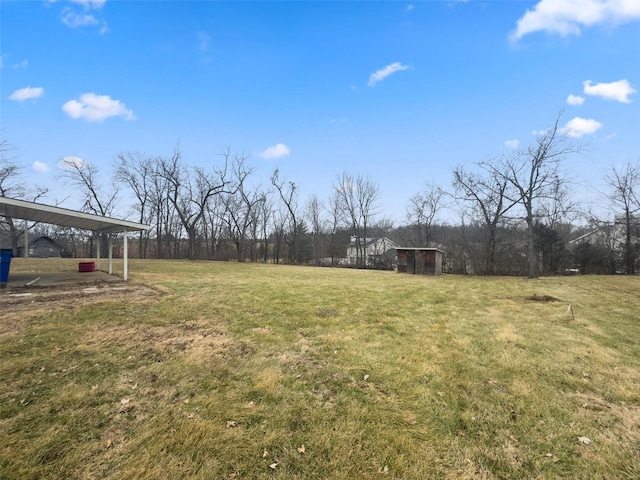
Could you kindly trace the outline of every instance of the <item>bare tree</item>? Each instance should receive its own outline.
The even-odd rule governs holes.
[[[247,177],[251,174],[252,170],[245,167],[244,161],[234,163],[233,174],[233,180],[236,191],[233,193],[228,193],[221,196],[222,203],[225,207],[220,217],[226,226],[230,236],[236,246],[237,262],[244,262],[246,258],[246,254],[245,243],[247,239],[247,235],[256,219],[255,210],[257,209],[260,202],[264,201],[263,195],[257,191],[250,191],[246,183]]]
[[[624,260],[625,270],[627,274],[636,274],[636,261],[638,256],[633,241],[633,232],[634,226],[637,230],[639,224],[638,215],[640,211],[640,163],[632,164],[629,160],[627,163],[618,168],[613,166],[610,173],[606,176],[606,180],[611,190],[608,196],[609,200],[615,208],[616,212],[621,211],[622,222],[624,229]]]
[[[23,168],[11,153],[15,149],[4,137],[4,130],[0,130],[0,196],[20,199],[27,198],[36,201],[47,193],[47,189],[37,186],[27,188],[22,177]],[[16,224],[13,218],[7,215],[2,215],[3,221],[0,225],[1,228],[8,230],[11,241],[11,245],[14,255],[17,255],[18,242],[21,229]],[[27,224],[25,221],[25,229]],[[32,224],[31,228],[36,224]]]
[[[174,232],[173,226],[178,222],[174,221],[175,212],[167,196],[169,189],[169,184],[163,172],[163,163],[165,159],[157,157],[152,160],[152,174],[148,183],[149,189],[148,193],[149,197],[151,218],[150,222],[155,228],[155,241],[156,257],[161,258],[172,257],[171,239],[178,236],[178,232]]]
[[[7,197],[22,197],[24,193],[25,189],[24,185],[20,177],[22,169],[11,154],[14,148],[6,139],[0,137],[0,196]],[[3,130],[1,133],[4,134]]]
[[[207,205],[211,198],[217,195],[236,192],[229,175],[229,162],[243,163],[245,157],[236,155],[233,159],[229,150],[221,154],[224,160],[222,166],[214,166],[212,174],[201,168],[189,168],[182,164],[180,149],[176,147],[172,156],[160,159],[160,171],[166,182],[168,189],[167,195],[187,235],[187,257],[191,259],[198,259],[199,251],[197,239],[198,230],[205,215]]]
[[[77,187],[79,193],[83,202],[81,209],[86,212],[101,216],[111,216],[116,206],[118,192],[118,188],[114,185],[106,192],[103,186],[104,182],[100,182],[98,169],[94,165],[87,161],[76,157],[65,157],[60,160],[59,165],[61,172],[61,176],[65,179],[67,184]]]
[[[522,218],[525,222],[527,227],[527,245],[528,275],[530,279],[538,276],[538,266],[535,242],[536,238],[535,225],[540,213],[538,209],[540,202],[553,196],[555,185],[562,180],[559,167],[561,159],[568,154],[578,150],[568,144],[569,138],[559,127],[560,113],[555,121],[553,126],[538,134],[534,143],[510,157],[506,157],[498,164],[485,164],[489,171],[507,181],[511,188],[506,191],[508,201],[517,203],[523,210]]]
[[[288,227],[283,237],[289,248],[289,260],[292,264],[298,260],[298,235],[299,231],[298,226],[299,222],[298,213],[298,187],[294,182],[281,179],[279,169],[276,168],[273,173],[270,181],[278,193],[280,198],[286,209],[286,213],[282,217],[280,223],[283,227],[288,222]]]
[[[320,252],[322,239],[325,233],[325,223],[321,217],[322,207],[322,203],[316,195],[312,195],[308,200],[306,206],[306,214],[312,229],[314,256],[316,265],[320,265]]]
[[[119,189],[112,183],[111,187],[107,189],[104,188],[105,182],[100,181],[98,168],[91,163],[78,157],[64,157],[59,162],[60,174],[65,180],[66,184],[76,188],[80,195],[83,204],[80,210],[96,215],[108,217],[112,216],[117,204]],[[100,246],[105,250],[107,245],[106,242],[106,235],[99,235]],[[91,238],[91,242],[90,249],[93,250],[93,243],[94,233]]]
[[[3,137],[0,141],[0,196],[5,197],[19,197],[23,195],[24,191],[24,186],[20,180],[21,169],[14,159],[9,153],[14,149]],[[3,218],[11,240],[11,246],[15,256],[17,252],[19,231],[12,217],[4,214]]]
[[[150,222],[153,213],[151,208],[152,204],[151,200],[154,169],[154,164],[153,159],[140,152],[123,152],[118,155],[115,171],[115,179],[126,184],[134,194],[137,200],[135,207],[139,214],[138,218],[140,224]],[[149,238],[149,231],[140,230],[139,235],[139,258],[146,258],[147,249]]]
[[[342,222],[341,202],[339,194],[334,190],[330,197],[329,204],[326,210],[329,217],[328,224],[328,242],[329,252],[331,259],[331,264],[335,265],[339,257],[340,246],[338,244],[338,231]]]
[[[366,247],[368,230],[378,212],[379,187],[367,177],[359,175],[355,177],[351,174],[345,171],[337,178],[337,182],[333,187],[344,223],[350,228],[355,239],[356,249],[356,264],[361,267],[367,264],[367,256]]]
[[[407,218],[415,227],[417,231],[417,246],[428,246],[430,239],[430,231],[436,216],[442,205],[444,191],[438,186],[434,184],[427,184],[422,192],[414,195],[409,199],[409,204],[407,208]]]
[[[268,249],[269,225],[274,216],[274,209],[272,196],[272,192],[269,191],[264,193],[264,201],[259,204],[258,209],[260,224],[258,228],[261,238],[261,251],[259,256],[263,262],[267,262],[269,253]]]
[[[225,194],[214,197],[207,205],[205,215],[203,219],[203,232],[206,245],[206,253],[208,259],[216,258],[220,252],[221,244],[224,228],[224,223],[221,219],[226,208],[224,198]]]
[[[507,213],[517,202],[506,198],[507,189],[510,184],[503,175],[498,175],[495,168],[490,168],[485,164],[479,164],[480,172],[472,172],[461,166],[456,167],[453,173],[454,178],[453,183],[456,193],[456,198],[472,204],[472,208],[480,218],[487,233],[486,244],[486,258],[485,271],[489,274],[496,274],[496,245],[498,228]]]

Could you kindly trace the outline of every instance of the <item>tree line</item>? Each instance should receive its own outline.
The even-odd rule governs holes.
[[[355,267],[368,267],[367,239],[385,236],[403,246],[436,247],[445,251],[445,270],[454,273],[527,275],[532,278],[542,274],[572,273],[577,269],[586,273],[636,273],[640,257],[640,163],[628,161],[621,166],[611,167],[606,178],[609,190],[605,196],[615,221],[608,222],[582,211],[571,199],[570,184],[562,169],[562,159],[581,150],[559,127],[560,114],[549,128],[538,133],[534,141],[523,149],[472,164],[461,164],[452,169],[451,184],[447,187],[429,183],[407,201],[405,222],[399,226],[381,217],[380,187],[367,176],[344,171],[335,178],[329,198],[321,199],[314,194],[302,202],[299,185],[275,169],[268,179],[257,179],[247,156],[225,149],[209,169],[188,164],[177,145],[167,156],[150,156],[140,152],[122,152],[115,161],[111,182],[104,182],[95,164],[70,156],[59,162],[61,178],[82,198],[82,211],[110,217],[123,208],[123,196],[129,197],[138,222],[150,225],[150,230],[139,232],[133,251],[141,258],[181,258],[326,265],[343,265],[348,243],[356,251]],[[21,178],[21,168],[12,156],[9,144],[2,139],[0,171],[0,195],[37,201],[46,197],[46,190],[35,187],[27,188]],[[30,225],[34,232],[48,235],[64,247],[68,255],[80,257],[93,256],[96,242],[106,239],[72,229],[47,225]],[[16,249],[21,228],[15,219],[0,216],[0,227]],[[438,216],[444,207],[454,205],[461,217],[457,224],[444,223]]]

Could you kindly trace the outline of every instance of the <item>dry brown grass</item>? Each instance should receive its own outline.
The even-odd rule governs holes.
[[[132,291],[50,298],[42,302],[3,302],[0,336],[0,374],[4,382],[0,397],[0,478],[365,478],[488,478],[632,478],[640,476],[640,303],[637,277],[577,277],[528,280],[511,278],[419,277],[377,272],[198,262],[132,261]],[[532,300],[533,295],[554,297],[557,301]],[[568,303],[574,306],[575,320],[566,313]]]

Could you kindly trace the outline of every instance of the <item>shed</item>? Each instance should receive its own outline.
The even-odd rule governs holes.
[[[401,273],[429,275],[441,275],[444,252],[436,248],[416,247],[397,247],[398,264],[397,271]]]

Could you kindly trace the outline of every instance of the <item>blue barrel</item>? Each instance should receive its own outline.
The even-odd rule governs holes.
[[[13,253],[11,249],[2,249],[0,252],[0,288],[5,288],[8,280],[11,260],[13,256]]]

